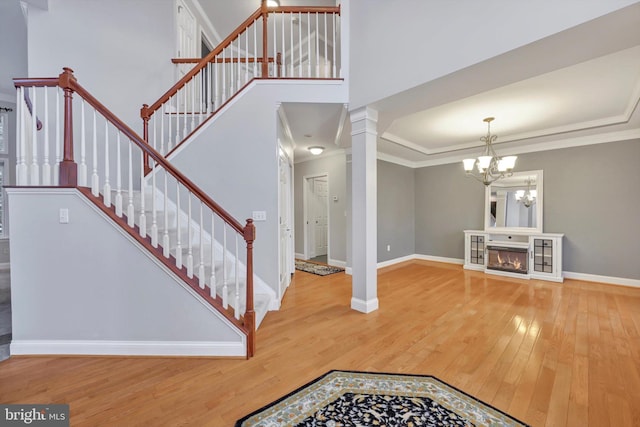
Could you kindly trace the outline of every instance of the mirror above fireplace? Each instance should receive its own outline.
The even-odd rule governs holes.
[[[543,232],[543,170],[514,172],[512,176],[498,180],[485,187],[485,231],[492,232],[539,233]]]

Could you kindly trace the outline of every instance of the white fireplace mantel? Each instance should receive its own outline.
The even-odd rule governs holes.
[[[491,274],[524,279],[537,279],[563,282],[562,257],[562,242],[564,234],[552,233],[533,233],[525,232],[465,230],[465,252],[464,265],[465,269],[481,271]],[[487,265],[489,260],[488,251],[489,246],[526,249],[527,265],[526,273],[521,273],[496,270]]]

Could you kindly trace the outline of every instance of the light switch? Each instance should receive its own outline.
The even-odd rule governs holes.
[[[266,221],[266,211],[253,211],[252,213],[252,217],[254,221]]]
[[[69,210],[66,208],[61,208],[59,211],[59,221],[61,224],[65,224],[69,223]]]

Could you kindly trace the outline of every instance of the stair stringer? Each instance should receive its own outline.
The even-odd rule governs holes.
[[[8,188],[12,225],[11,251],[16,256],[12,262],[12,298],[14,322],[11,354],[163,355],[180,356],[246,356],[246,334],[208,303],[99,208],[76,189]],[[60,205],[69,210],[69,224],[58,223],[58,209]]]
[[[281,103],[348,103],[348,89],[342,80],[311,80],[255,79],[231,100],[205,122],[173,151],[166,158],[236,218],[245,218],[255,211],[266,211],[267,221],[253,221],[256,228],[256,240],[254,244],[254,271],[275,294],[274,305],[279,306],[283,295],[279,295],[279,238],[278,215],[279,162],[278,157],[279,122],[278,109]]]

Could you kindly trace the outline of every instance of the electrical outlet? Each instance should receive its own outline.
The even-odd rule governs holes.
[[[61,224],[65,224],[69,223],[69,210],[66,208],[61,208],[59,211],[59,221]]]
[[[387,252],[390,252],[391,250],[391,246],[389,245],[387,245]]]

